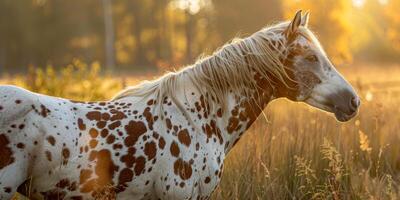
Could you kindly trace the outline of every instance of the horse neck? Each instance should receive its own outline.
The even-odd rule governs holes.
[[[211,100],[208,102],[204,94],[197,95],[189,101],[193,102],[196,113],[193,113],[192,118],[197,118],[201,123],[195,123],[207,137],[207,141],[211,143],[210,139],[215,135],[214,142],[220,146],[223,145],[226,154],[231,149],[245,132],[255,121],[269,102],[273,99],[273,88],[270,84],[270,82],[261,78],[255,74],[254,79],[259,87],[257,89],[251,88],[246,88],[250,91],[247,96],[233,90],[229,90],[223,98],[226,105],[222,105],[215,101]],[[185,96],[191,96],[196,93],[191,90],[187,90]]]
[[[267,80],[259,79],[255,74],[255,79],[260,88],[251,92],[249,96],[245,96],[241,94],[234,94],[228,99],[233,103],[228,106],[225,114],[228,120],[223,121],[220,126],[223,131],[223,136],[225,140],[225,152],[227,153],[238,142],[241,137],[251,126],[262,112],[267,105],[274,97],[273,88]]]

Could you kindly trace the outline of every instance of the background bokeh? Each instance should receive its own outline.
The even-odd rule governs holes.
[[[97,0],[70,0],[66,1],[56,0],[1,0],[0,5],[0,70],[7,72],[17,72],[31,66],[42,66],[52,65],[58,67],[67,65],[74,59],[90,62],[96,61],[106,68],[111,70],[132,70],[136,71],[153,70],[160,68],[172,68],[191,63],[202,53],[209,53],[236,36],[246,36],[269,24],[291,18],[298,9],[311,11],[311,26],[336,64],[350,64],[356,62],[400,62],[400,0],[245,0]]]
[[[213,194],[212,199],[374,199],[400,199],[400,0],[67,0],[0,0],[0,83],[17,85],[35,92],[78,100],[102,100],[109,99],[126,86],[137,84],[139,81],[152,79],[168,70],[174,70],[194,62],[197,57],[210,53],[235,37],[244,37],[266,26],[292,17],[298,9],[311,12],[310,25],[335,65],[360,95],[362,103],[359,114],[347,123],[338,123],[332,115],[300,103],[295,103],[282,99],[272,102],[265,110],[265,115],[260,117],[228,155],[220,185]]]

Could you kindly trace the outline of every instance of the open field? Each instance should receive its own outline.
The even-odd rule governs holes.
[[[272,102],[265,111],[265,117],[261,116],[229,154],[226,162],[221,184],[214,193],[212,199],[396,199],[400,199],[400,66],[384,65],[362,65],[340,70],[356,89],[363,100],[359,115],[347,123],[340,123],[327,113],[319,111],[303,104],[289,102],[283,99]],[[116,77],[99,74],[97,63],[90,66],[77,62],[59,73],[49,69],[42,71],[31,71],[28,75],[4,77],[0,82],[16,84],[38,92],[80,100],[98,100],[110,98],[125,85],[132,85],[143,79],[151,79],[152,75],[146,75],[135,77]]]

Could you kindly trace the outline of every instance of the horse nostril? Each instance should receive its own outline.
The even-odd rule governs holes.
[[[351,100],[350,104],[351,106],[350,107],[353,112],[356,111],[359,106],[359,99],[357,97],[353,97]]]

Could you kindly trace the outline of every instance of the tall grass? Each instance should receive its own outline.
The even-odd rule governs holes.
[[[400,112],[398,108],[389,106],[380,107],[365,103],[361,111],[360,115],[346,124],[340,124],[324,113],[291,103],[282,101],[273,103],[268,111],[270,123],[264,123],[262,119],[249,131],[228,156],[221,184],[213,195],[214,199],[399,199],[398,188],[400,162],[399,157],[399,132]],[[370,110],[366,106],[375,107]]]
[[[400,105],[400,68],[364,67],[345,70],[345,76],[349,78],[362,98],[362,105],[358,116],[346,123],[339,123],[330,115],[303,104],[295,103],[283,99],[272,102],[266,110],[266,118],[261,116],[229,154],[225,162],[225,167],[220,185],[213,194],[212,199],[329,199],[337,200],[342,199],[400,199]],[[117,77],[112,77],[99,73],[99,67],[96,63],[89,65],[76,61],[59,72],[55,72],[50,66],[46,70],[32,69],[28,75],[5,78],[2,82],[13,83],[34,91],[46,94],[81,100],[103,100],[109,98],[122,88],[123,82]],[[133,77],[127,82],[138,82],[138,77]]]
[[[283,100],[278,100],[270,104],[266,110],[267,120],[261,117],[229,154],[225,164],[225,168],[220,186],[213,194],[213,199],[368,199],[400,199],[399,183],[400,161],[400,96],[396,85],[384,88],[374,88],[370,85],[378,85],[359,79],[355,85],[362,98],[362,105],[358,116],[346,123],[339,123],[332,116],[303,104],[294,103]],[[362,74],[358,74],[361,78],[368,73],[368,67]]]

